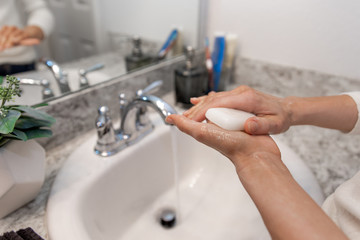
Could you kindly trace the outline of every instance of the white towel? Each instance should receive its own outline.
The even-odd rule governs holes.
[[[350,239],[360,239],[360,171],[354,177],[347,181],[337,188],[335,192],[326,199],[322,207],[323,209],[331,218],[343,231]]]

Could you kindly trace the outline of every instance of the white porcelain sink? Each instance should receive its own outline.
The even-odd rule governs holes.
[[[47,221],[50,240],[83,240],[154,239],[158,240],[167,239],[203,239],[212,240],[227,239],[271,239],[255,206],[243,188],[230,161],[220,154],[173,128],[164,125],[160,119],[156,119],[156,128],[152,133],[134,145],[122,151],[113,157],[103,158],[92,153],[96,138],[95,134],[80,146],[69,158],[59,173],[52,188],[47,207]],[[320,205],[324,199],[316,179],[303,162],[294,152],[281,142],[277,141],[282,153],[284,161],[297,181]],[[177,209],[177,224],[172,229],[164,229],[159,223],[158,217],[161,210],[167,208]],[[178,182],[178,192],[174,181],[174,154],[177,158]],[[173,140],[177,148],[174,153]]]

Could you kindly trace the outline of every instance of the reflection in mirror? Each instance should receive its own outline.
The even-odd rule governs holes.
[[[56,98],[69,93],[66,89],[66,84],[71,92],[76,91],[125,74],[130,71],[135,71],[139,68],[165,60],[182,53],[184,45],[191,45],[199,48],[204,40],[204,29],[206,0],[134,0],[130,1],[120,0],[48,0],[49,6],[54,14],[55,20],[55,29],[47,41],[47,45],[43,44],[39,50],[39,56],[52,60],[53,67],[49,67],[44,60],[37,63],[37,71],[27,72],[16,75],[20,78],[39,80],[45,79],[49,81],[49,87]],[[41,95],[45,88],[41,85],[32,86],[24,85],[23,94],[27,100],[26,104],[33,104],[54,99],[55,98],[45,98]],[[36,95],[30,103],[25,94]],[[62,77],[58,76],[54,69],[61,71]]]

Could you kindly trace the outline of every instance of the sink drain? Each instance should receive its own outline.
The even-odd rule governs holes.
[[[171,228],[175,226],[176,220],[176,214],[174,210],[168,209],[166,209],[162,211],[160,215],[160,224],[165,228]]]

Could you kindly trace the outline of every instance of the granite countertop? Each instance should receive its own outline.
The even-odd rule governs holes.
[[[356,136],[347,135],[337,131],[308,126],[298,126],[290,128],[286,133],[278,135],[280,140],[288,144],[304,161],[310,168],[319,182],[325,196],[329,195],[342,183],[354,175],[360,168],[360,135]],[[360,89],[360,81],[338,77],[330,76],[309,71],[304,71],[292,68],[285,68],[270,64],[249,60],[243,60],[237,63],[240,67],[236,71],[235,76],[236,80],[234,86],[245,84],[265,92],[275,95],[284,97],[289,95],[306,96],[315,96],[337,94],[342,92]],[[13,230],[17,230],[21,228],[31,227],[43,238],[47,239],[46,220],[46,204],[50,189],[56,175],[63,163],[73,150],[83,142],[83,139],[88,138],[89,134],[94,134],[94,129],[93,131],[78,134],[78,136],[70,140],[63,141],[64,143],[47,151],[46,180],[37,198],[25,206],[21,208],[4,218],[0,220],[0,233]],[[83,105],[79,105],[79,108],[90,107],[86,101]],[[59,109],[54,108],[54,112]],[[133,79],[130,80],[134,83]]]

